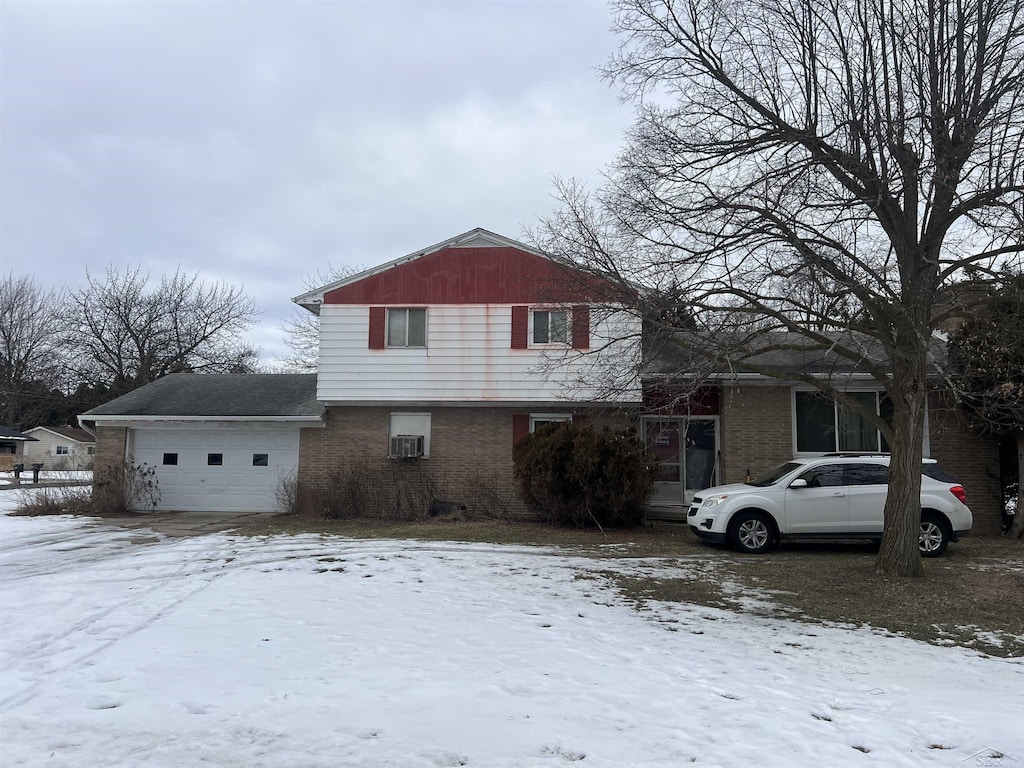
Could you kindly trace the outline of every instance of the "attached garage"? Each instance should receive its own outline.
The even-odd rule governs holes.
[[[279,508],[278,490],[282,482],[297,471],[301,429],[324,426],[324,407],[315,400],[315,375],[265,374],[229,375],[173,374],[81,415],[81,422],[99,427],[118,427],[124,430],[97,429],[97,467],[128,457],[155,468],[160,494],[159,511],[273,511]],[[121,443],[107,445],[110,433],[123,435]]]
[[[204,511],[212,509],[230,511],[273,511],[277,506],[276,497],[279,484],[296,470],[298,461],[299,429],[293,426],[235,425],[229,423],[220,428],[210,429],[187,426],[132,429],[128,436],[129,450],[136,460],[156,468],[161,497],[158,509],[170,511]]]

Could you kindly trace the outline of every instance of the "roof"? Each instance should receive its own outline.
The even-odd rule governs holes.
[[[257,417],[318,418],[324,414],[324,405],[316,400],[316,374],[192,374],[183,373],[169,375],[91,410],[80,417],[88,420],[107,417],[204,417],[253,418]]]
[[[883,345],[875,337],[849,332],[827,332],[821,334],[832,343],[817,342],[801,334],[793,332],[768,332],[731,343],[720,335],[713,339],[699,336],[696,332],[678,332],[649,350],[643,374],[652,377],[667,377],[691,374],[712,378],[725,378],[741,374],[777,378],[787,375],[824,377],[831,376],[845,377],[867,374],[870,367],[889,372],[891,365]],[[931,337],[929,358],[933,368],[945,364],[946,344],[938,337]],[[837,351],[837,347],[853,352],[858,360]]]
[[[418,259],[429,254],[448,248],[487,247],[510,247],[550,259],[547,254],[525,244],[482,228],[476,228],[461,234],[364,271],[294,297],[292,301],[314,312],[318,312],[326,293]]]
[[[12,427],[4,425],[0,425],[0,441],[7,442],[20,442],[37,441],[36,438],[27,435]]]
[[[64,437],[72,441],[80,443],[94,443],[95,439],[94,435],[83,429],[69,426],[39,426],[27,431],[32,432],[39,430],[45,430],[57,435]]]

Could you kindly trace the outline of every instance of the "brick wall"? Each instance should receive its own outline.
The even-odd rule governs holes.
[[[125,451],[127,432],[127,427],[96,426],[96,448],[93,460],[94,472],[98,473],[104,469],[120,462],[125,458]]]
[[[974,516],[973,535],[999,535],[1001,531],[1001,501],[999,487],[999,466],[998,443],[994,439],[982,437],[970,427],[962,412],[951,405],[947,399],[937,394],[930,396],[928,413],[931,455],[966,489],[968,505]]]
[[[528,512],[515,491],[513,472],[513,415],[525,412],[523,408],[455,407],[389,407],[346,406],[327,408],[326,427],[301,429],[298,484],[304,493],[323,486],[329,473],[369,468],[387,477],[404,479],[423,476],[425,469],[446,499],[471,505],[492,504],[496,509],[477,509],[483,512],[522,515]],[[431,414],[430,458],[415,460],[388,460],[390,414],[403,412]],[[622,428],[632,422],[622,413],[594,411],[588,414],[596,427]],[[544,412],[558,412],[558,408],[546,408]]]
[[[724,386],[721,397],[720,446],[722,458],[721,483],[744,482],[748,474],[754,477],[793,457],[792,417],[791,413],[792,401],[791,390],[786,387],[737,387]]]

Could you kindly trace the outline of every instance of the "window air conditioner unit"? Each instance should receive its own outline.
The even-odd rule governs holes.
[[[393,458],[417,458],[423,456],[424,448],[424,436],[399,435],[391,438],[390,456]]]

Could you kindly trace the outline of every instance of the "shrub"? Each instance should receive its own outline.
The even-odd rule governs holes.
[[[89,514],[91,510],[91,496],[89,486],[63,486],[45,487],[20,490],[16,509],[18,513],[28,515]]]
[[[446,485],[432,474],[426,464],[414,459],[394,459],[381,462],[367,461],[335,468],[325,473],[307,487],[298,489],[297,506],[301,514],[327,519],[346,519],[411,520],[427,518],[435,500],[446,498]]]
[[[100,515],[123,515],[139,509],[147,509],[154,510],[160,501],[160,491],[155,467],[142,463],[136,463],[132,456],[124,460],[106,467],[94,474],[92,501],[93,513]]]
[[[545,521],[579,527],[596,526],[625,527],[642,523],[645,505],[653,488],[656,464],[632,431],[596,431],[591,427],[567,423],[547,426],[521,440],[514,449],[515,474],[524,500]]]

